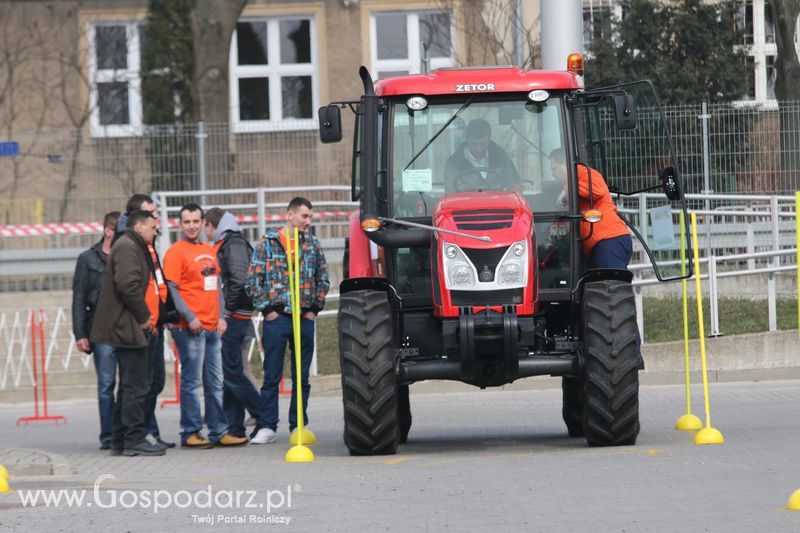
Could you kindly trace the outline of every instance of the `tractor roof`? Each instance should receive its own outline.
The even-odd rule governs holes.
[[[401,76],[384,79],[378,79],[375,83],[375,94],[379,96],[420,95],[443,95],[463,93],[484,93],[529,92],[536,89],[552,90],[577,89],[583,88],[583,79],[573,72],[536,70],[528,71],[513,67],[471,67],[438,69],[426,74]]]

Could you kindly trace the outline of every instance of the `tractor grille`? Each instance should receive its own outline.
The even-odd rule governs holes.
[[[494,273],[498,264],[508,249],[508,247],[499,247],[501,248],[483,249],[478,249],[464,248],[463,251],[473,264],[479,273],[486,268],[493,273]]]
[[[453,215],[456,225],[459,230],[493,230],[510,228],[513,222],[514,213],[514,209],[476,209],[474,210],[464,210],[454,211]]]

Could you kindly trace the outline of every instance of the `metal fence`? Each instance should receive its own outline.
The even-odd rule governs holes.
[[[687,192],[701,194],[766,194],[789,195],[800,188],[800,101],[786,101],[778,105],[756,107],[739,104],[703,104],[665,107],[665,115],[676,149],[679,167]]]
[[[316,130],[296,130],[273,132],[252,132],[240,129],[234,132],[225,124],[219,125],[198,123],[190,125],[148,126],[140,137],[96,138],[79,129],[45,129],[12,132],[20,147],[20,156],[0,158],[0,187],[7,195],[0,205],[0,224],[18,224],[97,220],[106,212],[120,209],[132,193],[159,190],[184,191],[188,190],[288,186],[297,184],[324,185],[349,183],[351,147],[346,144],[321,145]]]
[[[0,224],[17,224],[97,220],[107,211],[123,208],[126,198],[135,192],[272,187],[301,185],[348,185],[350,180],[351,140],[329,146],[319,143],[317,130],[296,130],[265,132],[241,130],[233,132],[227,124],[150,126],[138,137],[95,138],[82,129],[42,129],[10,132],[21,147],[19,156],[0,158],[0,187],[5,193],[0,205]],[[800,102],[782,102],[778,108],[728,104],[669,106],[664,111],[675,142],[679,163],[688,193],[745,194],[791,194],[800,187]],[[0,249],[9,245],[0,241]]]

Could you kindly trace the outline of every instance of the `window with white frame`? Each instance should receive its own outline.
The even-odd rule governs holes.
[[[142,112],[140,68],[140,33],[141,23],[137,21],[115,21],[113,22],[95,22],[90,24],[88,33],[89,37],[90,127],[93,136],[122,136],[140,134],[142,129]]]
[[[585,50],[592,50],[593,41],[608,40],[612,38],[612,16],[621,17],[621,6],[617,5],[595,5],[600,2],[593,2],[588,5],[583,5],[583,42]]]
[[[237,25],[232,42],[230,58],[232,120],[236,131],[261,131],[317,128],[313,110],[318,106],[318,84],[315,19],[311,16],[287,16],[281,17],[242,19]]]
[[[416,74],[422,72],[422,64],[427,56],[429,69],[455,66],[454,30],[452,12],[448,10],[424,10],[420,11],[377,11],[372,13],[370,26],[371,52],[371,62],[375,77],[383,78],[407,74]]]

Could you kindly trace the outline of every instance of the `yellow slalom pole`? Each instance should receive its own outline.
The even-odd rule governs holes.
[[[9,492],[10,490],[8,482],[9,475],[8,471],[4,465],[0,464],[0,493]]]
[[[795,208],[796,230],[796,254],[797,276],[798,306],[798,335],[800,338],[800,191],[795,192]]]
[[[298,228],[294,228],[293,242],[294,242],[293,256],[289,255],[290,298],[291,302],[295,358],[295,372],[293,376],[294,390],[296,396],[297,418],[298,422],[297,433],[297,442],[287,453],[285,458],[286,462],[314,462],[314,456],[309,447],[303,445],[303,432],[304,420],[303,413],[302,380],[301,344],[300,325],[301,313],[299,291],[299,257],[300,253]],[[288,249],[292,250],[292,241],[287,235]]]
[[[721,444],[725,441],[723,435],[716,429],[711,427],[706,354],[703,311],[698,242],[696,220],[696,213],[691,212],[691,224],[694,260],[694,274],[696,285],[697,308],[698,312],[698,327],[701,355],[701,360],[703,383],[706,426],[695,435],[695,444]]]
[[[695,415],[691,414],[690,372],[689,341],[688,332],[689,328],[688,321],[688,296],[686,274],[686,254],[685,250],[686,246],[685,216],[682,211],[679,216],[680,232],[680,241],[681,273],[683,277],[682,282],[682,300],[685,366],[685,381],[686,413],[679,418],[675,426],[677,430],[698,430],[702,428],[702,421]]]

